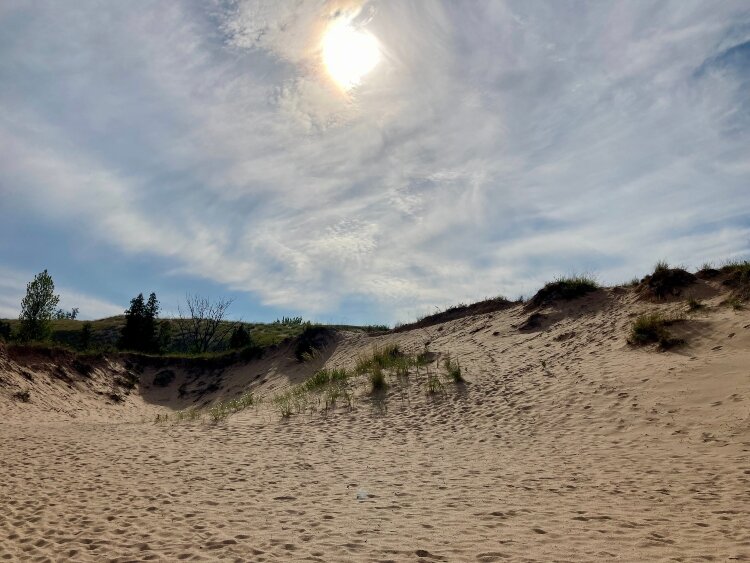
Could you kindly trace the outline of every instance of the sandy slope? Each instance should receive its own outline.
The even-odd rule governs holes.
[[[718,305],[724,295],[701,281],[711,307],[675,329],[689,344],[670,352],[630,348],[624,338],[635,314],[649,309],[684,309],[684,301],[659,306],[642,301],[630,290],[609,290],[545,309],[542,327],[527,332],[517,329],[531,314],[520,306],[423,329],[375,338],[353,333],[341,335],[317,364],[348,365],[376,344],[392,341],[409,350],[429,349],[459,357],[469,382],[463,387],[448,386],[444,396],[427,397],[420,377],[391,387],[386,401],[373,401],[363,392],[352,411],[297,416],[283,422],[269,407],[247,410],[221,423],[153,424],[155,414],[248,389],[267,397],[318,367],[296,364],[285,347],[261,361],[212,372],[175,368],[176,380],[165,389],[148,385],[159,368],[147,368],[138,387],[117,404],[107,400],[113,372],[127,373],[125,365],[101,365],[85,379],[68,384],[50,376],[40,359],[2,359],[0,405],[4,414],[0,432],[0,559],[12,560],[397,561],[603,561],[705,561],[750,560],[750,313]],[[32,389],[30,404],[8,399],[20,384]],[[23,365],[34,374],[34,381],[20,380]],[[219,381],[220,392],[206,393],[210,381]],[[175,392],[184,383],[182,400]]]

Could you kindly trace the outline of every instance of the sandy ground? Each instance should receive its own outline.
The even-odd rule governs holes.
[[[750,311],[719,306],[722,296],[706,289],[709,309],[674,328],[689,344],[669,352],[630,347],[625,340],[635,314],[656,308],[684,311],[684,301],[658,305],[641,301],[629,290],[606,290],[573,302],[549,307],[538,330],[517,330],[530,313],[521,306],[423,329],[375,338],[352,333],[342,335],[317,363],[329,366],[349,365],[375,345],[394,341],[407,350],[429,349],[459,357],[468,381],[464,387],[446,383],[446,393],[427,397],[422,376],[392,385],[385,401],[374,401],[363,392],[351,410],[306,414],[283,420],[268,406],[249,409],[220,422],[153,423],[155,414],[209,399],[192,394],[177,400],[176,387],[188,380],[197,390],[216,374],[184,373],[165,390],[148,387],[154,370],[144,372],[141,385],[117,404],[106,399],[109,374],[126,368],[102,365],[85,383],[44,376],[45,362],[24,360],[34,378],[21,380],[20,360],[3,359],[0,409],[5,413],[0,429],[0,559],[31,561],[361,561],[750,561]],[[295,365],[284,348],[265,360],[223,370],[219,378],[224,395],[248,389],[267,397],[318,367]],[[25,384],[31,391],[30,403],[9,400],[10,392]]]

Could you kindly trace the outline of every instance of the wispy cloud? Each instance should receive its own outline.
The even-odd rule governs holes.
[[[583,3],[475,2],[253,2],[174,4],[9,3],[0,12],[0,217],[24,215],[63,230],[85,229],[125,262],[146,255],[163,258],[175,288],[199,276],[270,305],[314,315],[341,314],[355,320],[397,320],[441,304],[502,293],[528,293],[549,276],[575,270],[596,271],[605,282],[629,278],[663,257],[688,265],[745,253],[750,247],[750,201],[747,197],[750,108],[747,101],[750,12],[744,2]],[[340,10],[350,11],[381,41],[383,60],[351,96],[342,95],[329,81],[319,60],[320,33]]]

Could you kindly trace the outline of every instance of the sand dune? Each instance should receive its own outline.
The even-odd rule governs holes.
[[[38,351],[0,353],[0,467],[0,559],[42,561],[354,561],[709,561],[750,560],[750,312],[721,305],[727,289],[704,279],[692,289],[709,306],[672,328],[687,344],[666,352],[626,343],[634,317],[649,310],[686,311],[684,298],[655,303],[629,288],[604,289],[570,302],[555,302],[533,310],[522,304],[418,329],[372,337],[356,332],[339,333],[317,361],[299,364],[286,344],[257,361],[228,366],[150,365],[137,367],[125,359],[100,359],[76,372],[72,358],[49,357]],[[375,401],[363,382],[352,407],[281,418],[268,401],[215,424],[205,421],[155,424],[154,416],[251,391],[267,399],[322,367],[352,367],[358,357],[389,342],[415,353],[427,349],[459,359],[467,379],[465,386],[446,383],[445,394],[426,395],[423,374],[392,382],[385,397]],[[164,387],[154,385],[154,378],[166,369],[173,373]],[[122,384],[136,370],[143,370],[132,390]],[[12,398],[20,390],[29,390],[29,403]]]

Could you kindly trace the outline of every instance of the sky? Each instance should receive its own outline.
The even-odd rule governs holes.
[[[688,268],[750,254],[750,4],[746,1],[470,1],[170,1],[4,0],[0,4],[0,317],[17,317],[27,281],[44,268],[52,274],[63,308],[79,307],[82,319],[121,314],[135,294],[155,291],[167,316],[187,293],[235,299],[229,315],[248,321],[269,321],[286,314],[337,324],[406,322],[447,305],[495,296],[528,296],[555,276],[586,272],[608,285],[643,276],[661,258]],[[377,41],[380,60],[347,91],[334,83],[320,52],[327,30],[341,20]]]

